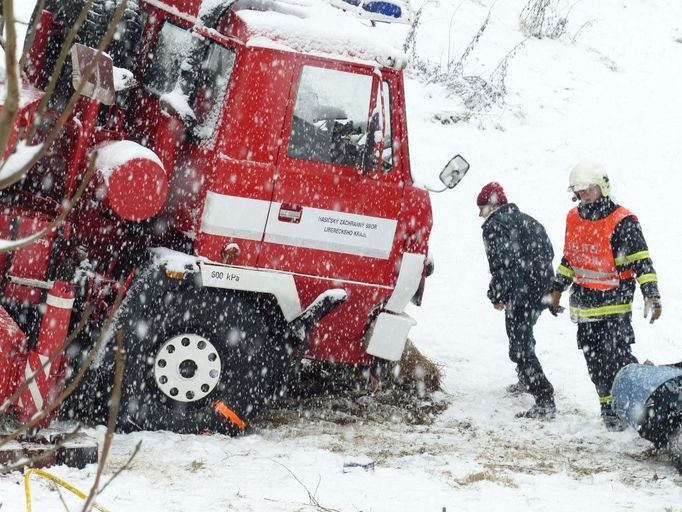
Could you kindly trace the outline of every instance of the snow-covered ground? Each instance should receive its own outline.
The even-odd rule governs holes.
[[[542,316],[536,330],[538,356],[556,390],[558,414],[554,421],[517,420],[513,414],[531,405],[531,398],[506,396],[503,388],[516,378],[508,358],[503,314],[494,310],[485,298],[488,276],[475,198],[482,185],[495,179],[504,185],[508,198],[545,225],[560,257],[566,211],[574,205],[566,191],[568,166],[586,157],[601,159],[610,174],[616,200],[638,214],[660,279],[664,315],[654,326],[643,319],[641,295],[635,303],[636,356],[659,363],[682,361],[682,295],[678,288],[682,226],[679,215],[682,105],[682,4],[677,0],[600,0],[566,4],[567,32],[561,39],[529,39],[509,61],[505,103],[461,122],[446,125],[435,119],[465,115],[463,103],[439,84],[413,79],[406,81],[412,167],[421,182],[435,183],[438,170],[458,151],[472,163],[471,172],[455,190],[433,196],[435,274],[429,279],[423,306],[409,311],[419,322],[410,335],[416,346],[443,366],[450,406],[429,425],[411,425],[395,421],[356,420],[341,424],[314,416],[263,429],[243,438],[146,433],[115,436],[106,476],[124,464],[140,440],[140,453],[97,500],[110,510],[180,511],[199,510],[262,511],[334,510],[371,512],[482,510],[682,511],[682,477],[635,432],[609,433],[601,425],[596,396],[575,341],[575,328],[566,317]],[[490,23],[463,66],[466,73],[487,78],[506,54],[525,38],[519,28],[519,14],[527,0],[426,0],[416,44],[421,57],[439,63],[462,53],[492,8]],[[0,476],[0,510],[22,510],[24,497],[19,473]],[[60,510],[59,496],[44,480],[32,483],[34,510]],[[81,489],[89,489],[97,469],[93,465],[81,471],[58,466],[51,471]],[[397,44],[402,44],[408,28],[380,28]],[[374,463],[374,469],[342,470],[350,462]],[[15,1],[26,20],[30,7]],[[65,498],[73,511],[78,509],[77,501]]]

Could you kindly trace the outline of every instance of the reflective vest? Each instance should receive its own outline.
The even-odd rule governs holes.
[[[604,218],[597,220],[587,220],[580,217],[577,208],[570,210],[567,217],[567,222],[564,255],[569,264],[574,272],[573,281],[580,286],[605,291],[617,288],[621,280],[634,278],[635,274],[631,269],[618,273],[611,243],[611,238],[617,224],[626,217],[632,215],[631,211],[619,206],[610,214]]]

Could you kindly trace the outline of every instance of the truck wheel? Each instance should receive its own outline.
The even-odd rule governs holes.
[[[181,433],[194,433],[209,431],[236,434],[243,432],[268,398],[272,396],[278,383],[291,364],[290,352],[281,341],[281,325],[268,299],[252,294],[173,283],[171,279],[159,279],[160,285],[132,287],[118,323],[123,328],[126,354],[118,425],[120,430],[169,430]]]
[[[115,66],[122,67],[132,71],[135,67],[136,58],[143,27],[142,15],[137,0],[128,0],[128,5],[118,26],[114,37],[106,50],[112,58]],[[95,0],[80,31],[78,36],[81,43],[96,49],[105,34],[113,18],[115,12],[121,2],[118,0],[114,2],[110,0]]]
[[[138,0],[128,0],[128,4],[114,37],[106,50],[113,60],[115,66],[135,71],[137,57],[145,19],[139,6]],[[61,31],[51,31],[43,69],[35,85],[41,88],[46,87],[55,66],[66,37],[87,0],[45,0],[44,9],[54,14],[55,20],[61,27]],[[77,35],[76,42],[96,48],[106,32],[120,1],[102,0],[95,0],[86,18]],[[71,84],[71,58],[67,60],[59,78],[51,105],[54,110],[62,110],[74,90]],[[39,13],[35,8],[31,19],[30,28]],[[28,66],[33,66],[29,61]]]

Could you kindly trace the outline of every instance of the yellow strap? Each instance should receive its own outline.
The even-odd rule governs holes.
[[[572,279],[575,273],[573,270],[563,265],[559,265],[557,269],[557,273],[569,279]]]
[[[656,282],[658,281],[657,276],[655,273],[647,273],[649,274],[644,274],[638,277],[637,276],[637,281],[640,285],[651,282]]]
[[[632,312],[632,304],[618,304],[616,305],[610,305],[593,308],[588,308],[570,307],[572,317],[585,318],[610,315],[623,314]]]
[[[70,491],[77,496],[84,500],[87,500],[87,495],[60,478],[45,471],[37,468],[29,469],[24,476],[24,482],[26,501],[26,508],[27,512],[31,512],[32,508],[31,503],[31,498],[29,481],[30,477],[34,473],[47,479],[52,481]],[[109,512],[108,510],[95,502],[93,501],[92,506],[102,512]]]
[[[599,396],[599,403],[602,404],[611,404],[613,401],[613,396],[614,395],[610,394],[606,396]]]
[[[634,262],[650,258],[650,254],[648,250],[644,250],[621,257],[615,258],[616,265],[630,264]]]
[[[627,262],[630,263],[641,260],[650,258],[650,255],[648,250],[644,250],[639,252],[628,255],[625,257]]]

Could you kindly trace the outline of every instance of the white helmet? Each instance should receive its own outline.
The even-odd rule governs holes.
[[[598,185],[603,196],[608,196],[611,188],[608,176],[603,166],[596,161],[584,160],[573,166],[570,171],[568,192],[575,192],[589,188],[590,185]]]

